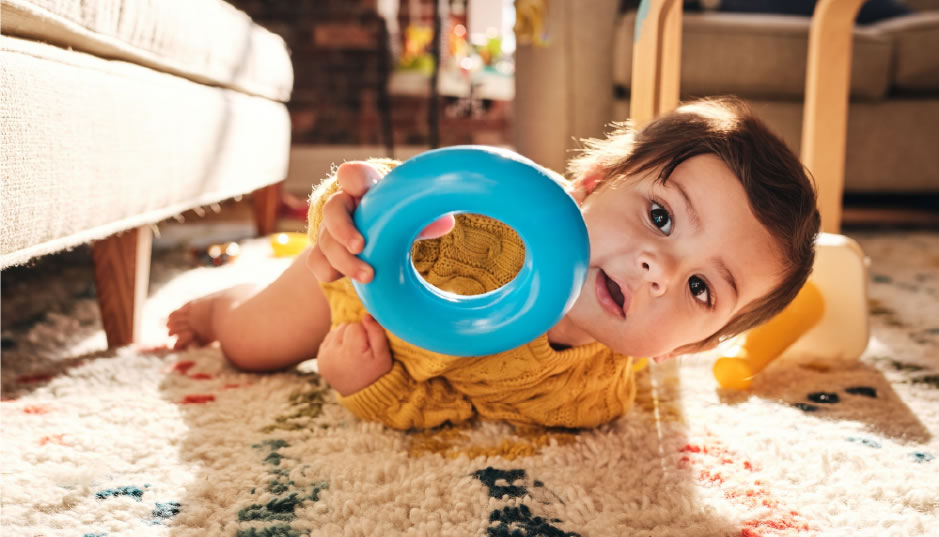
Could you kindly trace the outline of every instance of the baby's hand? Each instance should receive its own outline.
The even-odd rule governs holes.
[[[307,264],[318,280],[326,282],[333,281],[347,275],[363,284],[372,280],[373,268],[356,256],[364,249],[364,238],[355,226],[352,216],[362,197],[382,177],[377,169],[365,162],[346,162],[339,166],[336,175],[340,190],[331,195],[324,205],[322,222],[316,242],[310,252]],[[427,226],[417,238],[424,239],[435,238],[446,234],[453,228],[454,222],[453,216],[445,216]]]
[[[329,385],[343,396],[348,396],[367,387],[392,369],[392,361],[389,346],[383,329],[372,316],[366,315],[362,322],[339,325],[327,334],[320,346],[317,358],[318,370]]]

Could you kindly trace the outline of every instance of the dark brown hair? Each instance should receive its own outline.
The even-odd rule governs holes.
[[[809,276],[815,257],[814,242],[820,226],[820,217],[816,205],[816,193],[808,172],[793,152],[740,100],[732,97],[718,97],[688,102],[637,131],[628,123],[615,124],[613,132],[604,140],[584,140],[585,147],[581,154],[569,163],[569,170],[575,178],[600,171],[608,181],[658,170],[658,181],[664,183],[679,164],[692,157],[703,154],[715,154],[731,169],[744,188],[753,214],[776,240],[779,254],[784,264],[781,283],[770,292],[746,305],[719,330],[704,340],[681,347],[677,352],[692,352],[706,348],[769,320],[792,301]]]

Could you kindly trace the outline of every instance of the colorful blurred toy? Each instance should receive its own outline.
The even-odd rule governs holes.
[[[778,315],[765,324],[755,328],[743,335],[739,348],[729,356],[722,357],[714,363],[713,374],[722,388],[742,390],[750,387],[754,376],[776,359],[784,355],[799,359],[822,359],[827,362],[858,359],[866,348],[869,338],[867,307],[867,261],[859,245],[853,240],[842,235],[821,233],[816,242],[816,259],[811,277],[792,303]]]
[[[820,320],[824,311],[824,299],[815,284],[809,281],[803,287],[792,303],[782,312],[768,322],[749,331],[735,356],[718,358],[713,367],[713,373],[722,387],[732,389],[746,389],[750,387],[754,375],[763,369],[786,349],[802,336]]]
[[[212,244],[205,247],[195,247],[189,249],[190,258],[195,264],[218,267],[228,263],[232,261],[238,257],[240,253],[240,246],[235,242],[230,242],[226,243]]]
[[[309,239],[306,233],[290,232],[283,232],[274,234],[270,236],[270,243],[275,257],[289,257],[299,255],[309,244]]]
[[[548,38],[546,30],[546,24],[548,5],[548,0],[516,0],[515,4],[516,10],[516,19],[514,31],[519,44],[533,44],[537,46],[546,46],[548,43]]]
[[[434,70],[434,60],[432,55],[427,51],[428,47],[432,44],[434,32],[432,27],[412,25],[405,28],[403,50],[398,62],[397,68],[405,70],[416,70],[429,75]]]

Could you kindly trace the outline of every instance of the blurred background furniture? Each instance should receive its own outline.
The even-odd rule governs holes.
[[[515,0],[363,0],[280,2],[268,0],[228,0],[263,26],[283,37],[292,55],[296,77],[288,108],[292,119],[292,148],[285,190],[297,199],[306,200],[313,184],[327,176],[333,163],[372,157],[408,158],[435,145],[480,144],[508,146],[512,144],[513,70]],[[435,57],[440,59],[435,98],[433,79]]]
[[[220,0],[100,0],[77,2],[66,0],[0,0],[0,95],[2,232],[0,236],[0,268],[27,263],[33,258],[93,241],[98,299],[110,346],[134,342],[139,326],[139,309],[147,290],[152,224],[187,211],[251,192],[260,233],[273,230],[278,187],[286,174],[290,143],[290,121],[285,104],[291,93],[294,73],[284,40],[254,23],[249,16]]]
[[[910,14],[854,27],[844,189],[849,194],[939,194],[939,74],[939,3],[935,0],[909,0]],[[519,151],[546,165],[561,169],[580,138],[601,136],[610,120],[626,120],[629,114],[633,36],[636,12],[617,0],[586,2],[559,0],[551,2],[547,20],[548,46],[519,46],[516,55],[516,140]],[[682,21],[680,89],[682,99],[732,93],[748,101],[795,151],[800,148],[810,16],[684,10]]]

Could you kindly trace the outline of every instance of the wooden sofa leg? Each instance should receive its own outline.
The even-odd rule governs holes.
[[[256,190],[251,194],[254,217],[259,237],[273,233],[276,229],[278,208],[280,204],[283,182],[279,182]]]
[[[630,102],[630,118],[636,128],[641,128],[656,117],[673,109],[678,105],[680,76],[681,54],[682,2],[678,0],[643,0],[645,15],[637,21],[636,35],[633,45],[632,84]]]
[[[92,250],[98,300],[102,322],[107,338],[109,348],[133,343],[140,340],[142,307],[147,295],[151,254],[152,232],[148,226],[142,226],[93,243]]]
[[[818,192],[818,206],[821,216],[821,231],[840,234],[847,133],[847,122],[850,94],[850,83],[854,21],[863,0],[821,0],[816,4],[810,28],[800,157],[815,179]]]

